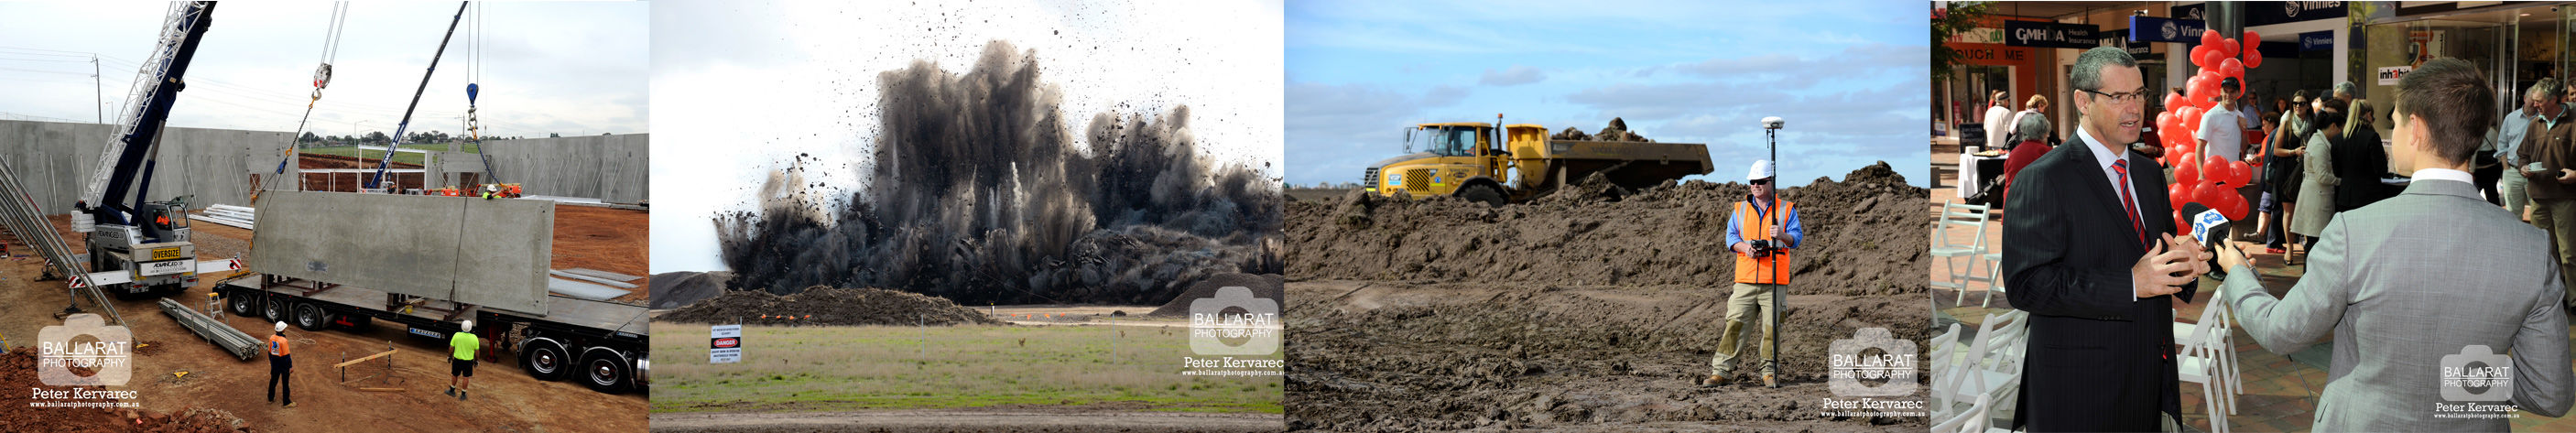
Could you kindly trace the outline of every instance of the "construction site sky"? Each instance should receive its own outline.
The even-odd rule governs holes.
[[[728,146],[654,145],[654,159],[690,164],[653,164],[653,177],[694,180],[655,182],[654,272],[723,270],[713,218],[728,212],[760,210],[761,191],[773,172],[795,167],[807,191],[829,201],[866,189],[881,126],[879,74],[925,62],[955,74],[973,69],[991,42],[1005,41],[1019,51],[1032,52],[1037,74],[1060,95],[1061,127],[1075,149],[1091,148],[1093,139],[1086,131],[1095,115],[1154,118],[1187,106],[1187,124],[1198,154],[1218,166],[1242,165],[1271,180],[1279,176],[1281,58],[1277,51],[1241,48],[1279,45],[1278,21],[1248,18],[1278,15],[1278,3],[1185,2],[1157,5],[1105,2],[1075,5],[1013,2],[935,2],[863,6],[816,2],[772,4],[680,2],[653,7],[654,104],[663,115],[694,119],[654,130],[664,143],[741,143]]]
[[[542,138],[554,133],[566,136],[648,132],[646,5],[639,2],[591,4],[478,2],[452,40],[411,121],[410,132],[439,131],[462,137],[466,84],[479,69],[479,118],[487,136]],[[114,123],[171,2],[13,2],[0,5],[0,89],[12,95],[0,101],[0,119],[93,123]],[[187,75],[189,86],[171,113],[170,126],[263,131],[294,131],[313,90],[313,77],[333,21],[331,2],[223,3]],[[348,6],[330,84],[313,110],[310,131],[319,136],[393,134],[458,6],[452,2],[406,3],[359,2]],[[92,54],[99,60],[93,82]],[[480,65],[468,66],[480,50]]]
[[[1693,179],[1740,182],[1751,161],[1767,158],[1760,118],[1779,115],[1788,121],[1779,138],[1780,180],[1792,187],[1883,161],[1900,168],[1928,166],[1927,155],[1918,149],[1927,119],[1927,77],[1910,73],[1928,62],[1928,44],[1918,34],[1922,15],[1864,0],[1800,1],[1796,7],[1751,7],[1730,3],[1383,1],[1295,1],[1286,10],[1286,132],[1289,156],[1285,181],[1294,186],[1357,183],[1367,164],[1403,154],[1404,128],[1420,122],[1477,122],[1536,123],[1558,132],[1573,126],[1592,134],[1617,117],[1635,132],[1660,142],[1707,143],[1716,171]],[[1905,168],[1912,185],[1926,186],[1919,168]],[[1755,52],[1711,47],[1765,47]]]

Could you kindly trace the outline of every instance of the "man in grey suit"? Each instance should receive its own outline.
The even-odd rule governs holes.
[[[2328,378],[2314,418],[2315,431],[2509,431],[2515,409],[2553,418],[2567,413],[2576,384],[2571,384],[2567,317],[2556,308],[2564,289],[2543,233],[2481,199],[2468,169],[2490,119],[2494,96],[2483,76],[2465,61],[2441,57],[2404,76],[2396,87],[2393,162],[2412,171],[2413,183],[2400,196],[2340,214],[2328,224],[2298,283],[2281,299],[2264,291],[2242,252],[2231,246],[2219,248],[2219,262],[2234,275],[2222,285],[2223,299],[2235,307],[2242,328],[2272,353],[2289,354],[2333,336],[2333,355]]]

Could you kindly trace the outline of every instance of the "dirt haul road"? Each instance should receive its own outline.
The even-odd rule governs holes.
[[[1734,259],[1723,251],[1725,218],[1746,190],[1742,184],[1687,183],[1631,192],[1594,182],[1525,203],[1493,208],[1449,198],[1403,201],[1351,196],[1330,202],[1299,201],[1289,205],[1286,308],[1288,374],[1287,413],[1290,429],[1428,430],[1474,428],[1586,428],[1604,425],[1653,429],[1920,430],[1928,422],[1917,416],[1850,416],[1826,407],[1829,345],[1864,328],[1881,327],[1921,348],[1931,332],[1920,273],[1924,267],[1923,215],[1909,206],[1926,195],[1882,164],[1852,172],[1845,180],[1784,189],[1781,197],[1798,204],[1808,238],[1798,255],[1782,322],[1781,389],[1744,384],[1698,389],[1721,332]],[[1752,372],[1759,356],[1749,344],[1737,372]]]

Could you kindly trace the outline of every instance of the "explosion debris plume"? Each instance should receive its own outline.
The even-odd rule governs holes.
[[[845,196],[826,200],[796,167],[774,172],[762,189],[757,211],[737,211],[715,218],[723,260],[736,274],[729,288],[788,294],[809,286],[880,287],[945,297],[963,303],[1163,303],[1200,278],[1221,273],[1279,273],[1277,250],[1283,200],[1276,182],[1242,163],[1222,163],[1202,154],[1191,131],[1189,108],[1179,105],[1160,115],[1093,114],[1076,140],[1060,107],[1064,90],[1043,80],[1034,50],[1020,51],[1005,41],[988,42],[973,68],[958,74],[923,60],[878,74],[878,120],[870,161],[857,169],[864,185]]]

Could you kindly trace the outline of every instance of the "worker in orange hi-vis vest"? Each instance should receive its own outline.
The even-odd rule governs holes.
[[[1723,333],[1712,362],[1712,374],[1700,384],[1711,387],[1732,383],[1735,360],[1741,350],[1741,332],[1748,321],[1760,321],[1764,339],[1760,346],[1762,361],[1758,370],[1765,387],[1775,387],[1778,310],[1783,295],[1780,289],[1789,283],[1791,250],[1802,244],[1803,229],[1792,202],[1777,199],[1773,164],[1767,160],[1757,160],[1746,177],[1751,186],[1746,200],[1737,202],[1728,222],[1727,245],[1737,256],[1734,265],[1734,284],[1728,305]]]
[[[268,343],[268,353],[272,368],[268,386],[270,401],[277,401],[278,392],[282,387],[284,391],[285,408],[293,408],[291,385],[291,371],[293,367],[288,339],[283,335],[287,325],[281,321],[274,325],[274,333]]]

